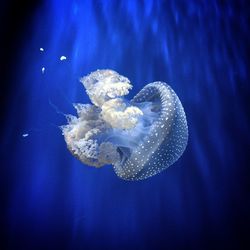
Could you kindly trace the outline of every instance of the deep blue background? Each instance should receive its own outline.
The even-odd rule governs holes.
[[[249,6],[246,1],[149,1],[107,1],[53,0],[27,3],[12,1],[1,4],[1,32],[2,36],[1,57],[2,67],[1,104],[1,189],[3,196],[3,216],[2,221],[5,249],[204,249],[243,249],[244,244],[249,243],[250,224],[249,161],[250,146],[249,139],[249,47],[250,42],[249,27]],[[88,103],[89,99],[78,79],[94,70],[110,68],[129,78],[134,86],[130,98],[147,83],[158,80],[167,82],[176,92],[183,104],[187,117],[190,135],[187,149],[179,161],[162,173],[145,181],[135,182],[126,182],[117,177],[110,166],[98,170],[83,165],[69,153],[58,126],[67,123],[61,113],[75,113],[71,103],[75,102]],[[63,55],[68,58],[64,62],[58,59]],[[44,48],[44,52],[39,51],[40,46]],[[45,73],[40,71],[45,66]],[[26,132],[29,136],[23,137]]]

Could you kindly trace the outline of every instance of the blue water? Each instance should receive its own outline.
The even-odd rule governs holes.
[[[6,189],[7,195],[6,232],[9,249],[202,249],[239,249],[248,238],[250,217],[249,183],[249,107],[249,49],[250,39],[248,22],[249,10],[247,1],[131,1],[107,1],[54,0],[42,2],[34,11],[25,36],[25,42],[21,44],[16,59],[17,70],[11,75],[12,94],[8,100],[8,112],[5,118],[5,127],[1,137],[1,161],[8,176]],[[78,102],[85,103],[90,102],[78,78],[98,69],[112,69],[129,78],[134,86],[129,99],[148,83],[157,80],[167,82],[175,91],[183,104],[187,117],[189,129],[189,141],[185,153],[173,166],[156,176],[140,182],[127,182],[118,178],[110,166],[94,169],[83,165],[69,153],[58,126],[67,123],[62,113],[75,113],[72,103]],[[67,56],[66,60],[60,61],[60,56]]]

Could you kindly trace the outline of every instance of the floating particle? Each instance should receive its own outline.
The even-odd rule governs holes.
[[[44,47],[43,49],[41,46],[40,51],[44,51]]]
[[[42,73],[43,75],[45,71],[45,67],[42,67]]]
[[[66,56],[61,56],[60,59],[62,61],[67,59]]]
[[[27,133],[23,134],[22,137],[24,137],[24,138],[30,135]]]

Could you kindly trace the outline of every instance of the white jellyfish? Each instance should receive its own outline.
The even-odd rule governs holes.
[[[80,78],[93,104],[73,104],[77,112],[77,116],[67,115],[68,124],[61,127],[68,148],[75,157],[85,164],[96,167],[112,164],[115,172],[121,178],[127,180],[139,180],[148,178],[162,171],[174,163],[183,153],[186,147],[188,139],[188,128],[184,110],[179,99],[173,90],[166,83],[160,82],[154,82],[147,85],[130,101],[125,100],[123,96],[127,95],[132,87],[129,80],[125,77],[112,70],[98,70],[85,77]]]

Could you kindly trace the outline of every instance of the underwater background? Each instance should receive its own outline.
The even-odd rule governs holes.
[[[250,34],[249,24],[250,5],[248,1],[182,0],[173,1],[145,0],[105,0],[99,1],[71,0],[52,0],[48,1],[2,1],[0,5],[1,63],[1,121],[0,158],[1,207],[2,249],[247,249],[250,241],[250,196],[249,187],[250,147],[249,124],[250,117],[249,54]],[[127,182],[118,178],[110,166],[97,169],[85,166],[69,153],[59,126],[67,123],[63,114],[75,113],[72,103],[90,103],[79,78],[97,69],[112,69],[129,78],[134,86],[128,97],[132,97],[148,83],[155,81],[166,81],[178,95],[185,109],[189,128],[189,141],[185,152],[177,162],[165,171],[144,181]],[[59,60],[64,55],[67,60]]]

